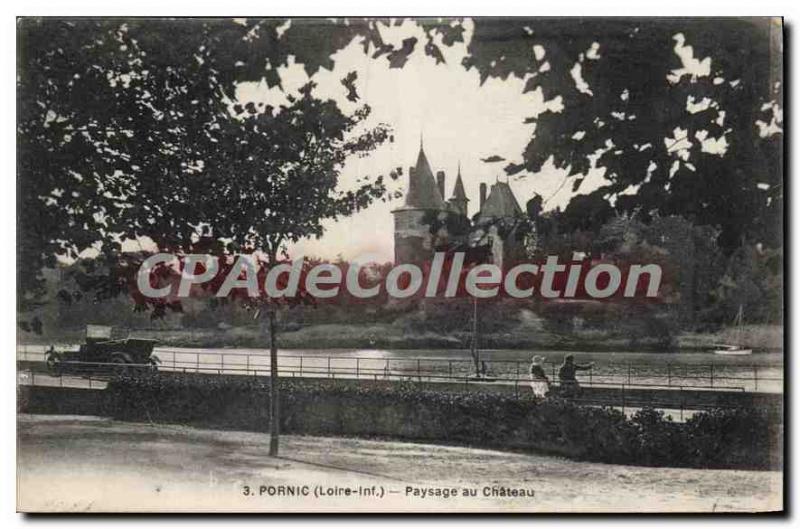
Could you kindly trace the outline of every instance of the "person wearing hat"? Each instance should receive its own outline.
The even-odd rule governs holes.
[[[531,363],[529,371],[531,380],[530,385],[536,398],[544,398],[548,392],[550,387],[549,380],[543,368],[544,357],[538,355],[534,355],[531,360]]]

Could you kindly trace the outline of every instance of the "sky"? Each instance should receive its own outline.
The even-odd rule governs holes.
[[[383,58],[375,60],[366,55],[357,40],[333,56],[335,66],[333,71],[321,70],[311,78],[318,84],[316,96],[334,99],[348,113],[365,102],[373,108],[368,124],[386,123],[393,128],[394,142],[381,146],[368,157],[350,160],[343,170],[340,183],[342,188],[353,186],[357,177],[387,175],[392,168],[404,167],[403,177],[391,183],[390,189],[405,189],[408,182],[408,168],[416,162],[420,141],[424,137],[424,149],[434,173],[441,170],[447,174],[445,189],[446,199],[451,195],[459,164],[472,215],[477,209],[479,183],[506,179],[503,167],[510,161],[518,161],[531,136],[533,125],[523,123],[525,118],[560,109],[560,101],[545,101],[540,90],[523,94],[524,80],[511,77],[504,81],[490,78],[481,86],[477,70],[466,71],[460,63],[467,50],[464,42],[451,47],[440,46],[447,62],[438,65],[421,51],[419,44],[403,68],[391,69]],[[306,240],[290,247],[290,254],[334,258],[338,256],[349,259],[368,253],[389,261],[393,259],[393,221],[391,210],[402,204],[402,198],[385,203],[379,201],[363,211],[326,225],[326,234],[319,240]],[[546,198],[545,210],[566,205],[571,195],[571,186],[564,184],[567,172],[546,166],[540,173],[511,178],[509,182],[522,207],[536,192]],[[299,63],[279,69],[284,87],[269,89],[265,83],[248,83],[240,86],[237,95],[241,102],[264,102],[275,106],[285,102],[288,95],[310,80]],[[403,39],[414,36],[424,43],[423,31],[411,21],[399,26],[381,28],[384,41],[399,45]],[[356,86],[361,99],[357,104],[348,101],[340,81],[350,71],[358,72]],[[602,171],[596,170],[587,178],[579,192],[587,193],[603,184]],[[484,164],[480,158],[498,154],[508,161]],[[471,27],[468,21],[465,43],[471,38]]]

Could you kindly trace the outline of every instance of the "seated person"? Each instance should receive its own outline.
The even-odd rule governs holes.
[[[535,398],[544,398],[549,391],[550,387],[549,379],[546,375],[542,364],[544,360],[544,357],[536,355],[532,357],[529,371],[531,380],[530,384]]]

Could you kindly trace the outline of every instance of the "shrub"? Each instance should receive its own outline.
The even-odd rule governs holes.
[[[286,433],[394,438],[553,454],[589,461],[657,466],[733,468],[775,468],[780,466],[780,418],[761,410],[717,410],[697,414],[685,423],[677,423],[660,411],[645,408],[628,419],[618,410],[577,405],[562,399],[548,399],[539,403],[511,395],[485,392],[428,391],[411,382],[407,383],[283,379],[281,383],[281,426]],[[252,377],[160,374],[154,376],[117,378],[108,385],[113,417],[121,419],[190,424],[199,426],[261,431],[269,430],[269,379]]]

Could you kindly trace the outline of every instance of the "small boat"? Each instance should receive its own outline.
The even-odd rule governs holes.
[[[720,348],[714,350],[714,354],[725,355],[748,355],[752,354],[752,349],[744,348],[740,346],[734,345],[721,345]]]
[[[741,304],[738,311],[734,323],[736,330],[736,341],[738,345],[718,345],[714,352],[715,354],[732,356],[747,355],[752,354],[752,349],[743,347],[741,344],[743,343],[743,309]]]

